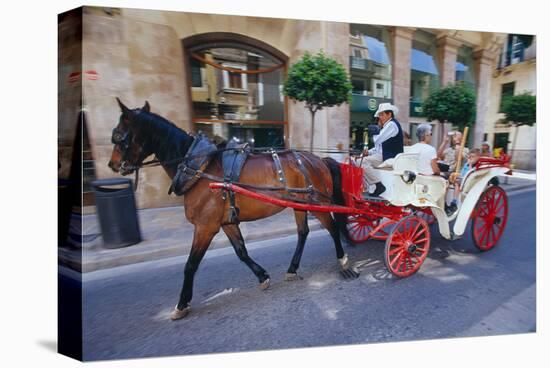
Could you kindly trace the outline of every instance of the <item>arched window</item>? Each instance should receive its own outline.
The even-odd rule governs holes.
[[[194,129],[205,133],[214,139],[236,139],[241,142],[247,142],[256,147],[274,147],[281,148],[285,146],[287,127],[285,99],[282,93],[286,64],[286,59],[267,51],[265,45],[248,40],[241,42],[243,36],[225,35],[220,41],[220,36],[211,35],[191,42],[184,41],[185,52],[189,70]]]

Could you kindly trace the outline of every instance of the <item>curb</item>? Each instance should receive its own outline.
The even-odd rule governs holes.
[[[58,253],[58,265],[66,267],[81,273],[85,273],[127,265],[144,262],[153,261],[176,256],[187,256],[191,248],[191,244],[163,244],[161,240],[154,243],[133,245],[128,247],[115,249],[105,249],[95,252],[87,252],[83,248],[82,252],[76,252],[72,249],[59,248]],[[275,239],[285,236],[297,234],[296,226],[293,221],[290,226],[285,227],[265,232],[253,232],[244,236],[245,243]],[[214,239],[209,248],[210,250],[215,249],[228,248],[232,246],[227,238],[224,237],[220,239]],[[317,221],[308,221],[310,231],[318,230],[322,228],[321,224]],[[82,262],[82,257],[86,257],[86,261]]]

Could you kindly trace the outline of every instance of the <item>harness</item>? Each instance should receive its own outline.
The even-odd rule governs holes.
[[[321,203],[319,196],[331,202],[331,198],[314,187],[303,161],[305,158],[301,152],[294,150],[278,150],[272,149],[268,151],[257,152],[246,144],[240,144],[231,140],[224,149],[216,149],[207,137],[203,135],[202,139],[197,138],[197,143],[191,146],[186,156],[178,166],[177,172],[173,179],[169,194],[183,195],[191,189],[199,179],[204,178],[212,181],[238,185],[245,188],[264,191],[280,191],[282,198],[304,203]],[[273,161],[275,174],[280,185],[274,186],[262,186],[239,182],[240,175],[246,161],[250,155],[270,155]],[[286,153],[292,153],[298,169],[304,178],[306,188],[294,188],[288,186],[280,155]],[[226,223],[239,224],[239,210],[235,202],[235,193],[228,187],[222,190],[222,198],[229,201],[228,213]],[[213,157],[221,152],[221,157],[223,172],[223,178],[204,172]],[[299,195],[307,194],[307,200],[302,199]],[[207,140],[210,145],[200,143]]]

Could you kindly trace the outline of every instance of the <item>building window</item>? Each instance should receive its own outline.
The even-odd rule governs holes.
[[[474,92],[476,91],[476,86],[474,74],[474,64],[473,51],[471,47],[463,46],[458,49],[457,60],[455,66],[456,71],[455,74],[455,80],[460,81],[471,87]]]
[[[509,34],[506,43],[504,46],[503,53],[500,57],[500,61],[499,66],[504,67],[515,64],[520,63],[536,55],[535,50],[533,46],[534,36],[529,35]]]
[[[423,116],[422,103],[432,91],[440,87],[440,80],[439,73],[436,62],[436,37],[428,32],[417,30],[414,34],[411,52],[411,61],[410,114],[412,116]]]
[[[514,96],[515,84],[515,82],[510,82],[512,83],[508,83],[502,84],[501,89],[501,95],[499,112],[503,112],[503,110],[504,102],[509,98],[513,96]]]
[[[286,119],[285,114],[285,101],[282,91],[285,63],[269,53],[252,46],[232,41],[226,42],[209,42],[186,49],[191,76],[191,90],[193,105],[193,114],[194,130],[203,132],[216,140],[236,139],[242,142],[247,142],[256,147],[272,147],[281,148],[285,146]]]
[[[202,88],[204,83],[203,82],[204,76],[203,72],[205,69],[204,64],[199,61],[195,59],[192,59],[190,63],[192,86],[194,88]]]
[[[243,73],[232,72],[227,70],[223,70],[223,82],[224,92],[228,93],[232,93],[236,92],[239,93],[246,92],[247,88],[247,75]],[[247,71],[246,65],[230,63],[221,63],[225,67]]]

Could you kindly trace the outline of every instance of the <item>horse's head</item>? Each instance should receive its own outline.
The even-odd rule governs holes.
[[[121,113],[118,124],[113,130],[111,139],[114,146],[108,166],[115,172],[125,175],[133,173],[141,164],[145,158],[153,153],[145,146],[145,137],[140,132],[140,124],[137,123],[138,117],[141,112],[150,112],[150,107],[147,100],[142,108],[130,109],[125,106],[117,97],[117,101],[121,109]]]

